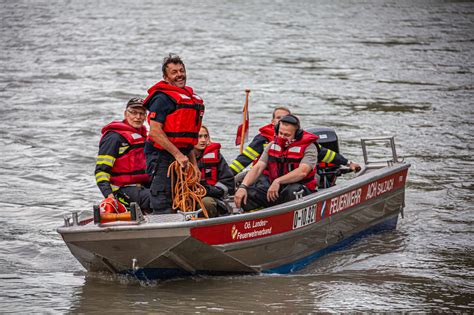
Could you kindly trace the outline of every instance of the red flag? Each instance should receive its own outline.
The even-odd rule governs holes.
[[[250,90],[246,88],[245,93],[246,91],[246,97],[243,109],[242,122],[239,126],[237,132],[235,143],[236,145],[240,145],[240,153],[244,152],[243,151],[243,143],[248,140],[249,119],[248,104]]]
[[[245,117],[245,121],[242,122],[239,126],[237,132],[235,141],[235,145],[240,145],[242,140],[242,128],[244,128],[244,142],[248,141],[248,137],[249,121],[249,115],[248,111],[246,111],[246,115],[242,117]],[[244,106],[244,110],[245,112],[245,108]]]

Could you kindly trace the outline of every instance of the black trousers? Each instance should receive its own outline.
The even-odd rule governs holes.
[[[142,211],[146,213],[151,212],[150,201],[150,190],[144,187],[130,186],[126,186],[121,188],[114,194],[120,198],[122,193],[127,199],[128,197],[128,202],[136,202],[139,206]]]
[[[150,186],[150,204],[153,214],[160,214],[173,213],[172,206],[172,198],[171,179],[167,175],[168,169],[172,162],[176,159],[167,152],[155,152],[146,155],[147,172],[153,180]]]
[[[285,185],[281,185],[278,198],[275,202],[267,201],[267,193],[269,188],[271,184],[269,177],[265,175],[261,175],[257,180],[255,184],[247,188],[247,203],[241,207],[244,211],[248,211],[264,207],[268,207],[296,199],[296,197],[294,193],[303,190],[303,195],[307,195],[312,192],[312,191],[302,184],[298,183],[289,184]]]

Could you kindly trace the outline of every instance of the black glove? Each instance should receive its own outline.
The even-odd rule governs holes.
[[[123,192],[119,190],[117,190],[114,194],[116,199],[120,202],[129,210],[131,200],[129,196]]]
[[[221,198],[224,197],[225,192],[222,188],[206,184],[202,185],[204,186],[207,192],[206,196],[217,198]]]

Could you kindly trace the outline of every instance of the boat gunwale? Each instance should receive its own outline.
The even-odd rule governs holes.
[[[401,171],[409,168],[412,164],[404,162],[400,162],[390,166],[383,167],[355,177],[340,184],[311,194],[296,200],[266,208],[258,211],[226,216],[203,220],[167,222],[147,222],[135,225],[98,226],[94,225],[70,226],[62,226],[57,228],[57,232],[62,235],[64,234],[83,233],[104,233],[128,231],[138,231],[154,229],[169,229],[173,228],[188,229],[229,223],[242,221],[259,219],[292,211],[316,204],[318,202],[346,192],[358,187],[362,186],[368,183]]]
[[[357,205],[341,212],[337,213],[332,216],[323,218],[322,220],[302,227],[297,229],[290,230],[282,233],[274,234],[264,237],[247,240],[245,240],[245,245],[241,244],[244,242],[235,242],[212,245],[220,249],[224,252],[231,251],[237,249],[251,248],[263,244],[281,241],[283,239],[291,239],[297,235],[301,235],[307,233],[314,229],[318,229],[332,223],[332,222],[351,215],[362,210],[364,207],[379,203],[383,196],[379,196],[369,200],[367,200],[367,203]],[[400,194],[403,187],[389,192],[390,197]],[[392,213],[394,216],[400,214],[397,210],[396,214]],[[386,220],[381,218],[376,222]]]

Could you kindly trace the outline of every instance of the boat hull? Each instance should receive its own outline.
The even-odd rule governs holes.
[[[315,259],[348,243],[365,234],[379,230],[395,228],[400,213],[403,209],[408,164],[401,164],[370,172],[342,184],[282,205],[255,212],[212,219],[180,222],[160,222],[160,216],[153,216],[153,220],[132,226],[97,226],[93,225],[64,227],[58,229],[72,253],[88,271],[109,271],[115,273],[129,273],[141,278],[151,279],[193,274],[257,273],[262,272],[288,273],[300,269]]]

